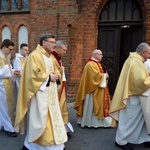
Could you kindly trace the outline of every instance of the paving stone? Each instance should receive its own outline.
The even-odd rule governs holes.
[[[74,129],[74,132],[70,134],[73,136],[65,143],[66,149],[67,150],[120,150],[119,148],[115,147],[115,143],[114,145],[115,139],[116,129],[114,128],[89,128],[87,127],[83,128],[75,122],[77,122],[77,120],[75,111],[73,108],[73,103],[72,103],[68,105],[69,111],[70,121]],[[0,131],[0,150],[19,150],[22,148],[24,141],[25,135],[19,135],[15,138],[8,137],[4,132],[5,131]],[[139,144],[141,145],[134,145],[134,149],[137,150],[149,150],[148,148],[144,148],[143,144]]]

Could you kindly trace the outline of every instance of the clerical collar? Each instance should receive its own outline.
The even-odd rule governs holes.
[[[16,53],[15,55],[16,57],[20,57],[27,58],[27,56],[24,56],[20,53]]]
[[[93,60],[97,62],[100,62],[98,60],[93,57],[91,57],[91,60]]]

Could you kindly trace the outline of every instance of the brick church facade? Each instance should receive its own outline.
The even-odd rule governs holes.
[[[65,40],[68,44],[68,50],[66,55],[63,59],[63,63],[66,69],[67,81],[67,97],[69,101],[74,101],[82,72],[84,66],[88,59],[91,55],[92,51],[97,48],[102,49],[104,53],[104,63],[110,73],[111,81],[109,82],[115,86],[118,77],[119,71],[118,64],[122,64],[119,60],[122,53],[120,45],[128,45],[124,43],[121,43],[120,38],[124,34],[124,38],[129,37],[125,34],[128,33],[135,36],[135,38],[131,39],[132,43],[129,45],[139,44],[134,39],[138,36],[140,42],[144,41],[150,44],[150,0],[118,0],[121,2],[119,3],[115,0],[30,0],[25,2],[24,0],[18,0],[12,8],[13,0],[7,0],[7,4],[2,0],[0,6],[1,7],[0,14],[0,41],[2,41],[5,36],[3,30],[6,27],[8,27],[10,32],[10,38],[15,44],[15,52],[18,52],[19,42],[19,30],[23,25],[27,30],[27,42],[29,46],[30,52],[34,49],[39,42],[39,38],[41,34],[46,33],[51,33],[55,35],[57,40]],[[134,48],[130,51],[135,51],[135,45],[129,49]],[[132,31],[136,31],[136,35],[132,32]],[[23,7],[25,3],[27,7]],[[122,13],[122,17],[118,15]],[[126,33],[126,25],[128,29]],[[131,17],[132,18],[128,17],[132,13]],[[122,38],[122,41],[127,41]],[[122,9],[118,9],[116,8],[124,8]],[[108,40],[108,43],[104,42]],[[115,49],[112,51],[109,49]],[[127,13],[131,11],[130,14]]]

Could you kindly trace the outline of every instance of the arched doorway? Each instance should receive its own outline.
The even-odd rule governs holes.
[[[103,52],[104,58],[103,56],[102,62],[107,69],[108,72],[110,76],[109,83],[110,94],[113,95],[118,78],[123,64],[129,54],[129,52],[135,51],[136,48],[138,44],[142,42],[143,22],[142,13],[140,8],[137,3],[133,0],[110,0],[105,6],[102,11],[99,17],[98,26],[98,48],[102,50]]]

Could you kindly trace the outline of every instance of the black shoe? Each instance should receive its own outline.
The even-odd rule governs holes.
[[[71,136],[70,132],[67,132],[68,141],[71,137]]]
[[[15,132],[13,132],[5,131],[6,135],[10,137],[17,137],[17,133]]]
[[[126,145],[119,145],[119,144],[115,142],[115,145],[119,148],[123,149],[124,150],[134,150],[134,149],[131,144],[127,143]]]
[[[25,144],[21,150],[29,150],[26,146],[25,148]]]
[[[150,141],[148,142],[144,142],[144,147],[150,148]]]

